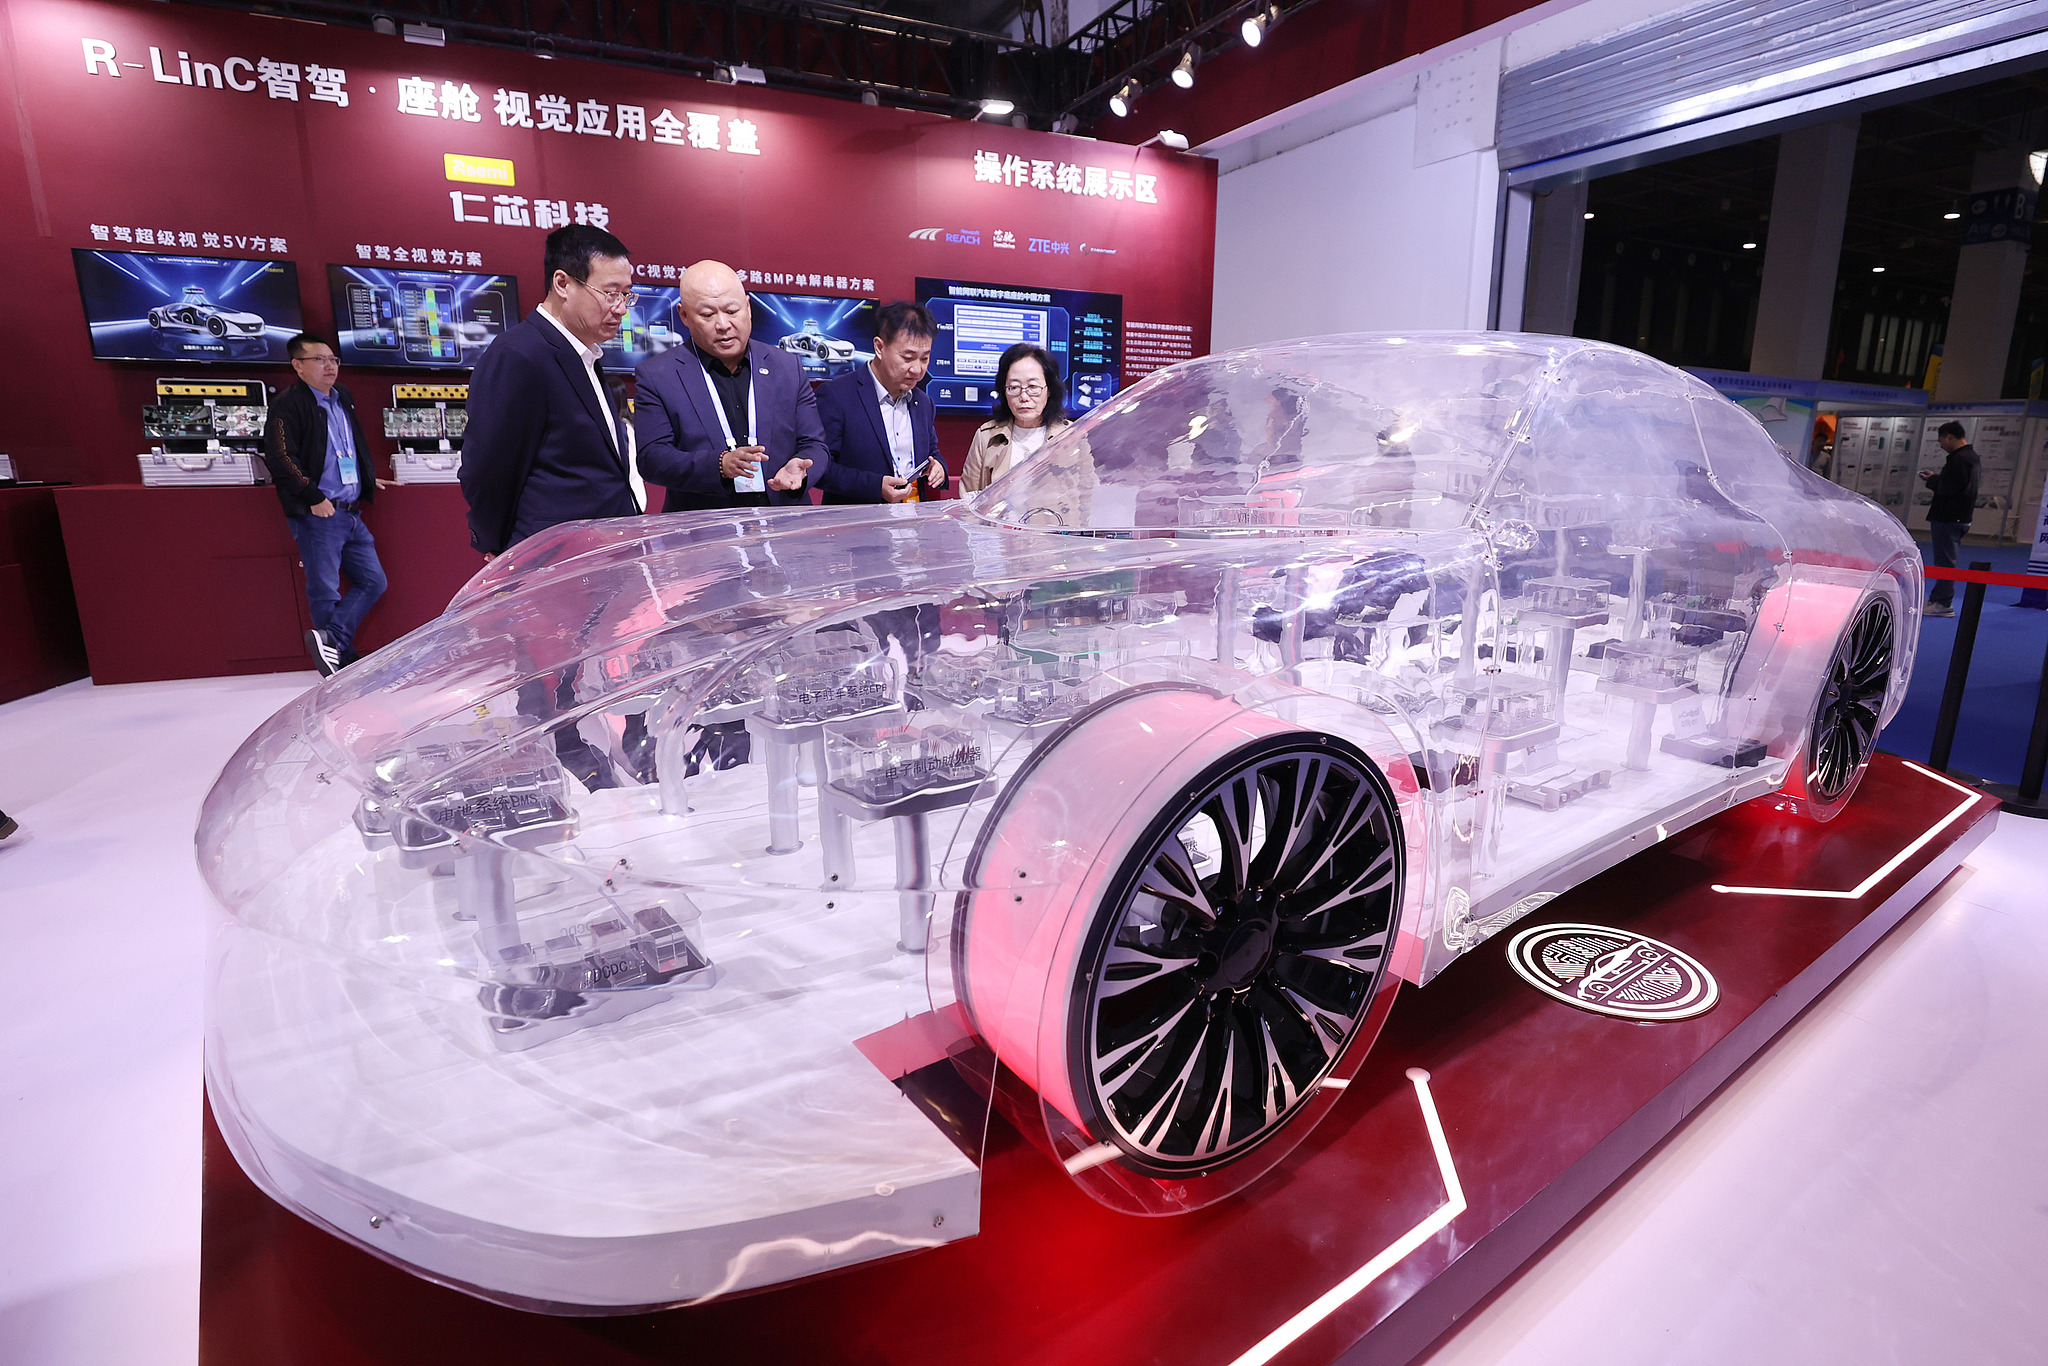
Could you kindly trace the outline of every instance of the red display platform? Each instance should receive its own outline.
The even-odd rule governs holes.
[[[61,488],[56,497],[93,679],[105,684],[309,669],[302,636],[310,624],[297,554],[274,491],[262,487],[148,488],[135,484]],[[390,587],[365,620],[357,647],[364,654],[396,639],[439,614],[457,589],[483,565],[469,545],[462,495],[454,485],[405,485],[382,490],[367,517]]]
[[[971,1363],[983,1365],[1403,1363],[1429,1344],[1641,1158],[1949,875],[1996,823],[1997,803],[1917,766],[1880,754],[1851,807],[1826,827],[1787,817],[1763,800],[1725,812],[1555,900],[1521,924],[1589,922],[1639,931],[1691,954],[1718,978],[1720,1003],[1692,1020],[1648,1025],[1587,1013],[1538,993],[1506,966],[1504,932],[1420,990],[1406,988],[1370,1057],[1330,1115],[1275,1171],[1244,1194],[1194,1215],[1156,1220],[1114,1214],[1091,1202],[1051,1161],[997,1124],[986,1160],[980,1236],[807,1282],[668,1313],[605,1319],[554,1319],[494,1307],[419,1280],[352,1247],[273,1204],[244,1177],[209,1122],[203,1234],[201,1360],[209,1366],[524,1363]],[[1425,1100],[1441,1118],[1441,1151],[1432,1143]]]

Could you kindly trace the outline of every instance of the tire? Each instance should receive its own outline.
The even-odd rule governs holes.
[[[227,326],[224,320],[217,316],[207,318],[206,324],[207,332],[217,338],[225,338],[227,334]]]
[[[1032,1091],[1135,1174],[1159,1180],[1202,1178],[1271,1146],[1302,1114],[1327,1108],[1322,1085],[1343,1067],[1355,1069],[1391,1002],[1387,971],[1406,876],[1403,828],[1393,789],[1374,762],[1347,740],[1290,725],[1213,695],[1168,689],[1114,700],[1041,748],[992,814],[974,858],[977,886],[956,939],[958,984],[976,1030]],[[1016,892],[1036,865],[1051,884]]]
[[[148,324],[154,330],[162,331],[164,324],[161,313],[156,310],[151,310],[148,315]]]
[[[1897,651],[1897,617],[1889,597],[1874,594],[1866,598],[1842,630],[1822,678],[1811,719],[1786,790],[1799,798],[1801,813],[1819,822],[1830,820],[1848,804],[1873,753]]]

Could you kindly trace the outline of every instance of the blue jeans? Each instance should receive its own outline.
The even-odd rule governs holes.
[[[294,516],[287,519],[303,565],[313,627],[323,631],[338,652],[352,652],[354,635],[366,613],[385,591],[388,582],[378,559],[372,534],[355,512],[337,509],[331,517]],[[339,578],[345,572],[350,583],[346,594],[340,593]]]
[[[1929,522],[1929,528],[1932,538],[1931,567],[1957,568],[1959,548],[1970,527],[1970,523]],[[1954,580],[1934,580],[1928,594],[1929,603],[1952,604],[1955,588]]]

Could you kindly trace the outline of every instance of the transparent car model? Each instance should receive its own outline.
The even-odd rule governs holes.
[[[266,328],[262,316],[252,313],[225,309],[210,302],[203,287],[186,285],[179,303],[152,308],[147,315],[149,326],[160,331],[203,331],[217,338],[262,336]]]
[[[977,1228],[981,1142],[994,1104],[1103,1203],[1139,1214],[1192,1210],[1241,1190],[1289,1153],[1360,1065],[1395,996],[1586,877],[1730,804],[1774,793],[1792,818],[1829,819],[1845,804],[1908,678],[1921,593],[1915,548],[1887,513],[1789,463],[1747,413],[1690,377],[1634,353],[1565,338],[1461,334],[1325,338],[1216,356],[1166,369],[1088,415],[971,502],[633,519],[554,528],[497,559],[431,624],[308,692],[249,739],[206,802],[200,860],[224,908],[206,1049],[213,1107],[240,1161],[273,1196],[376,1254],[493,1300],[561,1312],[608,1312],[695,1300],[961,1237]]]

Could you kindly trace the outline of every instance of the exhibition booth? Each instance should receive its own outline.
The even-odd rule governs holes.
[[[100,1109],[16,1165],[65,1191],[123,1098],[160,1091],[135,1167],[183,1142],[175,1244],[195,1270],[199,1359],[416,1366],[448,1361],[1406,1364],[1447,1348],[1644,1172],[1729,1095],[1798,1050],[1888,954],[1952,948],[1977,905],[2025,887],[2048,739],[2048,675],[2025,752],[2032,798],[1948,770],[1985,585],[2048,587],[2048,576],[1929,569],[1920,543],[1955,421],[1975,453],[1973,542],[2048,562],[2048,404],[1692,364],[1646,288],[1636,347],[1574,329],[1588,178],[1791,120],[1964,53],[2048,70],[2048,19],[1891,17],[1818,81],[1796,34],[1742,43],[1737,69],[1778,72],[1772,89],[1714,87],[1697,3],[1424,5],[1210,3],[1146,52],[1131,0],[1047,39],[1037,5],[1002,13],[1074,99],[1010,116],[1016,67],[953,61],[954,114],[782,76],[876,60],[845,47],[789,53],[792,70],[654,62],[631,14],[579,55],[499,22],[115,0],[2,0],[18,311],[39,322],[0,380],[0,753],[35,761],[0,782],[67,816],[0,843],[0,887],[35,962],[116,944],[146,991],[27,982],[21,1017],[56,1021],[22,1108],[55,1111],[48,1073],[90,1071]],[[1068,416],[979,491],[894,503],[794,502],[563,522],[481,555],[460,480],[475,367],[548,293],[543,243],[570,225],[605,228],[631,250],[633,293],[580,401],[634,412],[637,368],[688,345],[682,275],[707,259],[738,273],[754,338],[813,385],[873,371],[883,307],[924,306],[938,447],[957,477],[1020,343],[1053,360]],[[381,488],[363,512],[389,582],[342,665],[305,678],[314,613],[262,446],[301,332],[332,340]],[[1911,1074],[1854,1113],[1918,1119],[1940,1152],[1973,1122],[1943,1087],[2006,1104],[2011,1018],[1956,1009],[1992,969],[2030,981],[2027,950],[1972,956],[1862,1042]],[[24,1366],[128,1358],[60,1286]],[[1565,1318],[1597,1362],[1658,1351],[1607,1294]],[[1937,760],[1897,746],[1948,670]],[[1321,83],[1295,97],[1245,75],[1262,45]],[[87,1241],[104,1250],[139,1206],[121,1169]],[[1926,604],[1942,578],[1968,583],[1960,632]],[[1907,1182],[1839,1133],[1859,1180]],[[1673,53],[1669,109],[1645,69]]]

